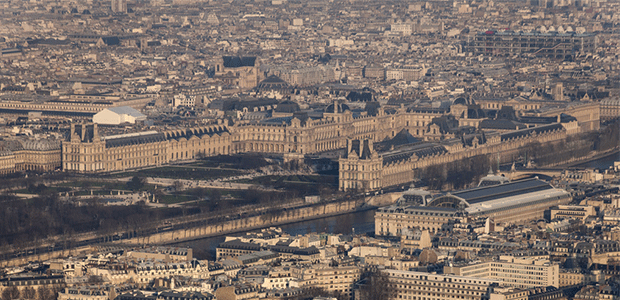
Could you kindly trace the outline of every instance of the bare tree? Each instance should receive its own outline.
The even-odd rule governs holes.
[[[25,299],[35,299],[36,295],[36,292],[34,288],[30,287],[27,287],[22,290],[22,297]]]
[[[369,273],[365,275],[366,282],[360,289],[360,300],[389,300],[395,298],[395,288],[391,287],[391,282],[387,274],[379,271],[375,271]]]
[[[175,191],[175,192],[179,192],[183,190],[184,189],[184,185],[181,181],[177,180],[173,182],[173,187]]]
[[[10,300],[19,299],[20,297],[20,291],[16,286],[12,286],[7,288],[2,292],[2,300]]]

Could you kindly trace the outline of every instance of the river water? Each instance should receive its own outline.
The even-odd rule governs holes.
[[[573,166],[573,167],[584,168],[609,169],[608,168],[614,165],[614,161],[620,161],[620,152],[616,152],[607,156],[599,158],[599,159],[579,164]]]
[[[293,236],[297,235],[301,235],[314,232],[320,233],[343,234],[362,234],[374,232],[374,210],[368,210],[354,212],[342,215],[325,217],[313,220],[291,223],[279,226],[285,232]],[[199,259],[215,259],[215,250],[218,244],[224,241],[225,236],[216,236],[185,242],[177,243],[176,246],[189,247],[193,249],[195,257]]]

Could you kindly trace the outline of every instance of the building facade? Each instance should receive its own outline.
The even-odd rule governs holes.
[[[502,256],[496,261],[483,262],[463,265],[444,266],[444,274],[451,274],[468,277],[496,280],[506,285],[521,288],[546,287],[549,286],[559,287],[559,265],[553,264],[548,260],[532,258],[517,258],[509,256]]]
[[[290,155],[298,157],[346,148],[344,155],[339,160],[339,190],[376,191],[386,187],[407,184],[415,179],[415,170],[475,156],[501,153],[503,162],[512,161],[514,155],[518,155],[519,149],[533,142],[545,143],[563,140],[569,135],[597,128],[598,113],[581,105],[578,112],[584,115],[583,121],[567,121],[504,132],[488,131],[467,140],[456,138],[454,134],[446,131],[437,120],[449,112],[441,109],[411,109],[403,107],[388,111],[380,109],[373,116],[364,111],[352,111],[344,104],[336,102],[326,108],[319,119],[300,115],[277,117],[259,121],[241,120],[232,125],[221,122],[215,125],[174,130],[145,132],[135,134],[101,137],[91,125],[74,126],[69,140],[63,144],[63,169],[68,171],[87,172],[106,172],[164,165],[170,162],[191,160],[201,156],[254,152]],[[408,146],[374,149],[377,143],[396,138],[403,131],[422,141]]]
[[[544,218],[544,212],[551,207],[569,203],[573,197],[567,191],[555,188],[546,182],[536,179],[528,179],[519,181],[475,188],[436,196],[425,205],[411,205],[407,206],[397,205],[379,208],[375,214],[375,228],[377,235],[386,236],[401,236],[405,230],[419,229],[434,232],[449,229],[449,224],[454,223],[455,219],[469,217],[467,218],[491,219],[496,223],[521,223]]]
[[[489,288],[493,284],[499,283],[498,281],[476,277],[469,277],[450,275],[440,275],[421,272],[393,270],[384,270],[383,272],[387,274],[390,280],[390,285],[386,288],[395,290],[396,299],[421,300],[451,300],[455,299],[474,300],[488,299]]]
[[[596,35],[586,33],[582,34],[576,33],[559,33],[555,32],[543,33],[539,32],[487,31],[476,34],[473,39],[466,48],[471,52],[477,55],[484,54],[484,55],[511,56],[516,54],[527,53],[551,58],[562,59],[573,57],[579,54],[592,53],[596,50]]]
[[[52,138],[36,139],[27,139],[4,140],[0,144],[0,174],[5,174],[12,173],[16,171],[29,171],[46,172],[53,171],[61,167],[61,140]]]
[[[456,209],[450,208],[444,208],[420,206],[398,207],[394,205],[389,207],[383,207],[378,209],[375,214],[375,230],[377,235],[382,236],[401,236],[405,230],[410,230],[414,229],[427,230],[431,232],[441,231],[445,225],[453,221],[458,215]]]
[[[230,136],[225,125],[216,125],[180,130],[174,130],[162,132],[152,131],[103,137],[99,135],[97,124],[83,124],[79,126],[72,124],[69,141],[63,143],[63,169],[67,171],[91,173],[120,171],[144,167],[160,166],[172,162],[194,159],[202,155],[230,154]]]

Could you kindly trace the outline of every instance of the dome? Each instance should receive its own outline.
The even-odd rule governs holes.
[[[487,117],[485,112],[478,106],[474,105],[470,105],[468,108],[468,118],[475,119],[480,119],[485,118]]]
[[[25,150],[43,151],[56,150],[60,149],[61,145],[59,140],[51,139],[36,139],[34,140],[28,140],[22,141],[22,145]]]
[[[300,107],[299,106],[296,102],[290,100],[286,100],[278,104],[274,110],[275,112],[286,113],[292,113],[300,111]]]
[[[459,104],[466,105],[468,104],[468,101],[464,98],[462,97],[460,97],[456,99],[453,103],[453,105]]]
[[[347,110],[350,110],[349,106],[345,104],[335,102],[337,103],[331,104],[325,108],[324,112],[329,113],[342,113]]]

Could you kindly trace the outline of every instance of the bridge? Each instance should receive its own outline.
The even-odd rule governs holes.
[[[534,169],[519,169],[511,171],[501,172],[506,177],[513,181],[526,178],[537,176],[541,179],[548,180],[554,177],[560,177],[565,169],[561,169],[547,168],[546,169],[540,168]]]

